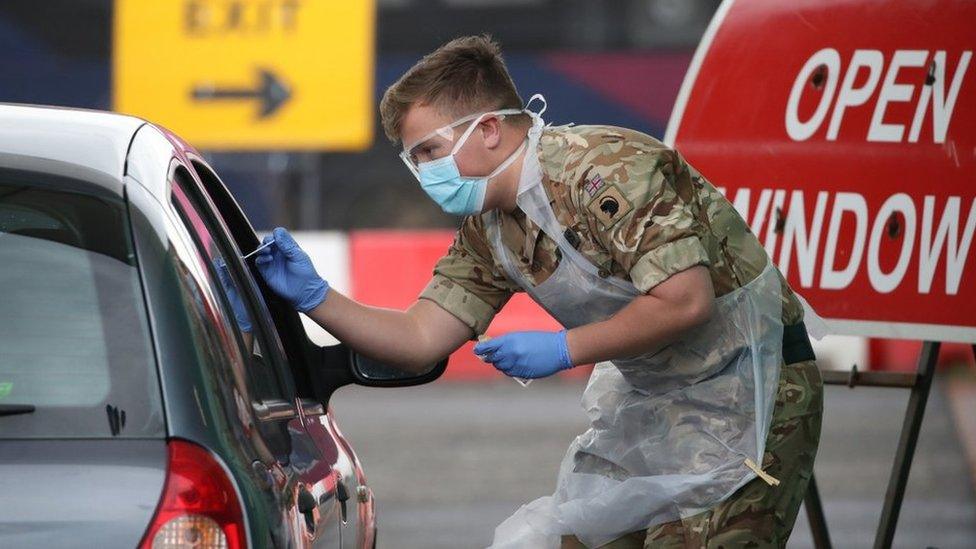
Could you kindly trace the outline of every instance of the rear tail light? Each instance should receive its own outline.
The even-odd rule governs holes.
[[[162,496],[154,517],[140,545],[140,549],[173,549],[178,548],[211,549],[243,549],[245,545],[245,527],[240,503],[232,482],[222,466],[210,452],[195,444],[181,440],[169,440],[168,445],[168,458],[167,475]]]

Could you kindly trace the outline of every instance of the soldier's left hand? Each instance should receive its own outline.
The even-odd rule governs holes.
[[[474,349],[475,353],[507,375],[514,377],[530,379],[546,377],[574,366],[569,353],[566,337],[566,330],[556,332],[532,331],[510,333],[478,344]]]
[[[226,296],[231,305],[236,321],[241,331],[249,334],[252,330],[251,322],[245,306],[238,293],[236,285],[231,276],[225,261],[222,257],[216,257],[213,262],[219,280]]]

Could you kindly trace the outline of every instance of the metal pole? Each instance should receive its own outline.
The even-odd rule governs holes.
[[[940,348],[940,342],[926,341],[919,356],[917,368],[918,374],[917,380],[911,391],[894,463],[890,477],[874,546],[875,549],[889,549],[892,544],[903,499],[931,385]]]
[[[818,549],[831,549],[832,546],[819,492],[816,482],[815,474],[811,474],[804,503],[815,547]]]
[[[279,152],[270,152],[265,155],[263,170],[267,173],[270,186],[270,204],[269,212],[270,222],[268,227],[262,227],[269,230],[276,226],[293,226],[293,219],[287,209],[288,182],[287,177],[289,166],[289,157],[287,153]]]
[[[300,201],[299,205],[300,225],[303,230],[317,230],[321,228],[321,219],[320,212],[322,207],[321,198],[321,182],[318,170],[318,158],[316,154],[311,152],[299,153],[299,190]]]

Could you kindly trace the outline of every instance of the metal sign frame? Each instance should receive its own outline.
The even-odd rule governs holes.
[[[824,385],[845,385],[853,389],[858,386],[875,387],[907,388],[911,391],[886,492],[883,509],[876,534],[874,549],[887,549],[892,545],[923,418],[935,371],[941,343],[936,341],[925,341],[919,355],[915,373],[876,372],[859,372],[855,366],[850,372],[836,371],[822,371]],[[832,545],[821,499],[814,475],[812,475],[804,502],[815,546],[819,549],[830,549]],[[973,354],[976,358],[976,345],[972,345]]]

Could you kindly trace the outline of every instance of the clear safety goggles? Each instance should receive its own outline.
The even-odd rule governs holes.
[[[504,109],[493,111],[473,114],[462,118],[450,124],[441,127],[433,131],[403,148],[399,155],[413,175],[419,180],[419,164],[454,154],[458,151],[481,121],[490,116],[494,116],[501,120],[508,115],[522,114],[526,111],[519,109]],[[470,124],[458,137],[456,127],[466,123]]]

